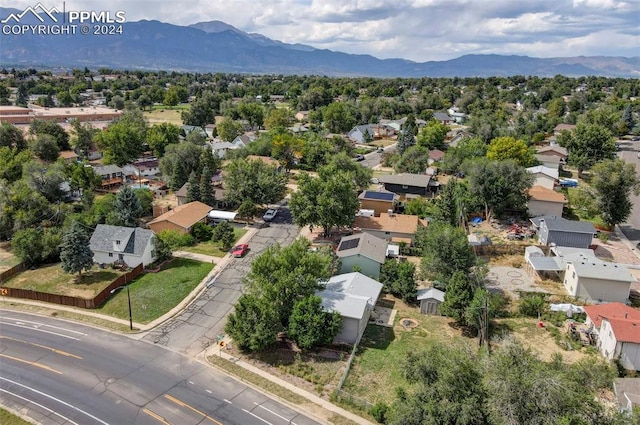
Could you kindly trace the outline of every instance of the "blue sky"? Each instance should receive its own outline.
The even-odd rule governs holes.
[[[220,20],[247,32],[256,32],[273,39],[351,53],[370,54],[380,58],[404,58],[416,61],[445,60],[468,54],[510,54],[540,57],[575,56],[640,56],[640,0],[340,0],[195,0],[189,1],[163,0],[112,0],[108,2],[89,0],[66,0],[66,10],[125,10],[128,22],[149,18],[183,26],[201,21]],[[23,9],[38,2],[18,0],[10,2],[2,0],[2,6]],[[49,7],[63,5],[61,0],[43,0],[42,5]]]

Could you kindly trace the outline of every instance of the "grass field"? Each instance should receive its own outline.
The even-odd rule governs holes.
[[[181,117],[181,110],[177,109],[169,109],[165,107],[161,107],[161,109],[155,109],[151,111],[145,111],[143,114],[146,119],[151,123],[159,123],[166,122],[174,124],[180,126],[183,124]]]
[[[135,322],[146,324],[165,314],[182,301],[202,280],[213,268],[212,264],[181,258],[176,258],[163,267],[159,273],[146,273],[141,275],[129,284],[129,288],[132,307],[132,315]],[[128,320],[129,315],[127,295],[126,290],[121,290],[109,299],[96,311],[100,313]]]
[[[31,422],[26,421],[15,415],[9,412],[4,409],[0,408],[0,424],[7,425],[30,425]]]
[[[224,257],[227,253],[227,251],[223,250],[220,242],[214,242],[209,241],[205,242],[201,242],[193,246],[183,247],[178,250],[189,252],[217,257]],[[247,231],[246,229],[238,228],[234,228],[235,240],[235,244]]]
[[[99,269],[96,265],[89,272],[83,272],[81,279],[77,281],[77,275],[64,273],[59,263],[43,266],[33,270],[27,270],[18,274],[5,283],[7,287],[31,290],[54,294],[60,294],[77,297],[86,298],[93,298],[113,281],[123,273],[110,269]]]
[[[9,242],[2,242],[0,245],[0,272],[7,270],[20,263],[20,261],[11,251]]]

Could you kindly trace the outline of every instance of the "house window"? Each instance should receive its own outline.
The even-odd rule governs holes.
[[[612,334],[611,330],[609,330],[608,335],[611,339],[612,336]]]
[[[113,253],[108,253],[109,258],[110,257],[113,257]]]
[[[386,231],[388,232],[385,232],[385,235],[390,235],[390,232]]]
[[[575,270],[572,274],[572,277],[575,279],[576,274],[575,276]]]
[[[116,240],[116,245],[120,245],[121,241],[120,240]]]
[[[120,261],[123,261],[124,260],[124,256],[123,254],[119,254],[118,257]]]

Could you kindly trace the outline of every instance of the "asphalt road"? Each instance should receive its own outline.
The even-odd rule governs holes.
[[[374,152],[370,153],[366,155],[364,160],[359,162],[362,166],[368,168],[372,168],[380,164],[382,160],[382,153]],[[384,152],[395,152],[395,144],[394,144],[384,148]]]
[[[620,224],[619,226],[627,238],[632,242],[635,247],[640,241],[640,196],[636,196],[632,194],[631,196],[631,200],[634,206],[633,210],[626,223]],[[621,149],[618,153],[618,156],[629,163],[635,164],[636,172],[640,177],[640,160],[637,156],[640,149],[640,141],[633,142],[628,140],[618,140]]]
[[[223,334],[226,317],[241,294],[243,289],[243,279],[250,270],[250,265],[254,257],[271,245],[278,243],[282,245],[288,245],[298,236],[299,228],[292,224],[290,212],[286,206],[280,208],[278,214],[269,226],[258,230],[249,242],[250,250],[244,258],[233,258],[225,268],[207,283],[207,287],[193,303],[183,312],[147,333],[143,338],[145,341],[164,346],[181,353],[192,356],[199,354],[215,341],[217,336]]]
[[[283,425],[287,424],[310,425],[317,422],[214,370],[190,358],[155,345],[89,327],[52,318],[4,310],[0,310],[0,404],[15,409],[42,424],[117,425],[170,425],[206,424],[211,425]]]

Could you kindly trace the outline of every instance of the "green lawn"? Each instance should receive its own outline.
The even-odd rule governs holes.
[[[8,287],[31,290],[54,294],[60,294],[84,298],[92,298],[103,290],[114,280],[122,274],[122,272],[110,269],[99,269],[96,265],[89,271],[83,272],[82,277],[79,281],[76,280],[77,275],[68,274],[63,272],[60,263],[56,263],[48,266],[43,266],[33,270],[26,270],[19,273],[4,284]]]
[[[213,256],[216,257],[223,257],[228,253],[222,249],[220,242],[215,242],[208,241],[206,242],[201,242],[193,246],[183,247],[179,248],[179,250],[200,254]],[[247,230],[242,228],[234,228],[235,240],[234,244],[245,234],[246,234]]]
[[[7,425],[30,425],[31,423],[1,408],[0,409],[0,424]]]
[[[213,264],[181,258],[176,258],[163,267],[159,273],[144,273],[134,280],[129,286],[132,308],[132,315],[135,322],[146,324],[165,314],[182,301],[202,280],[213,268]],[[128,306],[126,290],[121,290],[109,299],[96,311],[100,313],[128,320]]]

